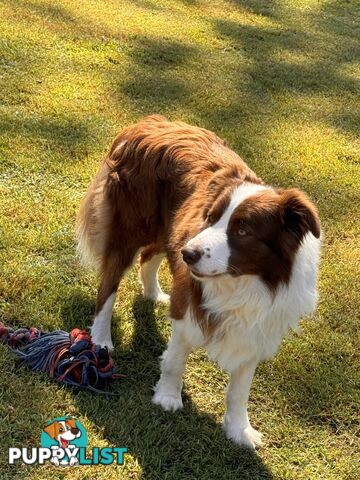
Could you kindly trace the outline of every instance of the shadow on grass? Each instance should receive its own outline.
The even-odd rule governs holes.
[[[270,27],[261,25],[245,24],[228,20],[213,20],[214,26],[217,32],[232,42],[233,47],[243,53],[251,61],[248,68],[240,68],[237,76],[239,92],[246,90],[245,106],[255,102],[273,107],[268,122],[272,120],[283,94],[291,94],[294,100],[300,96],[313,96],[316,102],[319,95],[329,98],[342,97],[343,107],[333,112],[318,113],[317,118],[312,120],[329,123],[336,128],[351,134],[357,133],[356,113],[344,109],[345,104],[351,105],[349,98],[358,91],[359,83],[357,79],[345,72],[342,67],[355,61],[360,53],[360,48],[356,38],[358,34],[354,20],[356,12],[343,3],[336,1],[325,2],[317,12],[306,13],[295,9],[287,11],[276,2],[267,2],[263,0],[234,0],[233,2],[254,13],[277,18],[276,24]],[[235,98],[234,105],[227,113],[228,117],[239,118],[236,113],[245,101],[242,95],[240,105]],[[288,52],[296,53],[301,59],[289,57]],[[262,115],[260,122],[268,121]],[[209,112],[215,115],[214,124],[216,124],[216,112]],[[244,85],[243,76],[248,78]],[[289,116],[295,113],[289,109]],[[313,27],[308,28],[308,22]],[[291,15],[292,10],[296,15]]]
[[[358,415],[359,405],[359,376],[356,367],[356,339],[350,339],[355,328],[356,319],[346,318],[345,314],[346,322],[341,322],[341,327],[330,326],[332,319],[326,316],[316,325],[308,325],[306,332],[290,335],[277,356],[272,360],[261,365],[258,372],[259,376],[255,381],[266,384],[268,378],[275,379],[274,385],[268,385],[273,392],[269,394],[278,405],[277,409],[284,409],[304,424],[306,428],[319,426],[330,429],[336,434],[353,432],[356,436],[359,429]],[[317,338],[318,334],[322,337],[321,342]],[[297,352],[295,359],[291,352]]]
[[[128,96],[132,101],[141,102],[143,110],[148,112],[155,111],[162,112],[167,105],[171,105],[184,103],[190,94],[190,87],[177,71],[179,67],[189,62],[190,59],[196,59],[197,49],[190,45],[186,45],[178,41],[170,40],[165,40],[149,37],[138,37],[133,42],[129,55],[129,58],[131,62],[126,81],[118,83],[112,93],[116,95],[120,94]]]
[[[137,7],[152,11],[159,11],[163,10],[163,8],[157,4],[156,5],[155,1],[149,0],[131,0],[131,3],[137,6]]]
[[[231,3],[250,13],[254,13],[260,15],[272,18],[278,18],[280,15],[279,8],[280,10],[279,1],[277,0],[273,0],[269,2],[265,0],[229,0],[229,3]]]
[[[229,38],[234,42],[234,46],[246,53],[253,61],[248,70],[252,80],[248,85],[249,92],[253,94],[254,100],[261,91],[268,95],[286,93],[310,93],[315,94],[321,92],[331,95],[335,93],[341,94],[345,92],[355,93],[359,82],[340,72],[338,66],[356,56],[351,45],[340,46],[338,52],[329,54],[326,50],[322,50],[315,46],[314,49],[318,51],[318,55],[314,56],[312,52],[307,51],[312,41],[316,46],[316,40],[312,34],[285,24],[282,28],[270,28],[262,26],[240,24],[232,21],[216,20],[215,27],[220,34]],[[296,64],[281,58],[280,53],[290,51],[308,55],[307,61]]]
[[[82,391],[74,396],[78,409],[104,431],[104,435],[113,446],[126,446],[142,467],[142,478],[155,479],[167,478],[172,479],[195,478],[199,480],[212,478],[233,479],[273,479],[272,475],[256,453],[236,446],[226,438],[220,427],[209,414],[198,411],[188,396],[184,395],[184,409],[173,414],[165,412],[151,403],[152,389],[159,377],[159,357],[166,347],[166,341],[157,325],[153,303],[138,296],[133,303],[133,312],[135,327],[131,344],[126,349],[122,349],[119,338],[114,337],[115,343],[118,347],[114,354],[114,359],[121,372],[128,376],[111,387],[115,395],[108,400],[99,395],[94,402],[94,395]],[[71,329],[75,324],[69,325],[72,318],[88,318],[88,314],[92,309],[92,302],[77,293],[71,302],[67,300],[63,315],[66,320],[66,328]]]
[[[8,5],[14,9],[14,14],[19,16],[19,18],[27,17],[31,11],[31,21],[38,23],[40,29],[48,30],[52,33],[56,32],[59,37],[65,37],[76,40],[79,39],[83,40],[94,39],[102,39],[107,35],[119,40],[123,40],[123,35],[114,31],[109,32],[104,24],[100,25],[92,21],[87,17],[82,16],[77,12],[69,10],[63,6],[57,5],[51,1],[41,1],[41,3],[37,3],[30,0],[17,0],[15,9],[15,3],[10,0],[4,0]],[[146,3],[151,3],[150,0],[142,0]]]
[[[95,311],[95,297],[91,298],[85,295],[80,290],[76,290],[67,297],[63,298],[63,302],[61,307],[60,316],[62,320],[62,327],[65,331],[69,331],[74,328],[84,329],[88,328]]]
[[[93,148],[97,143],[97,135],[96,130],[93,125],[79,118],[64,116],[63,115],[47,117],[21,117],[14,115],[0,115],[0,135],[16,137],[23,137],[37,143],[37,145],[41,144],[46,148],[51,149],[53,158],[57,156],[63,162],[68,161],[70,162],[79,158],[84,158]]]

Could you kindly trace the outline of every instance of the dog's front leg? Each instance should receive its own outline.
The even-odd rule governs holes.
[[[231,373],[229,386],[227,391],[226,400],[227,409],[225,414],[223,426],[227,437],[237,443],[247,447],[254,448],[261,445],[261,433],[252,428],[249,421],[247,411],[247,405],[251,384],[256,368],[257,362],[255,361],[242,365]]]
[[[192,347],[186,339],[183,333],[181,324],[182,320],[174,320],[172,335],[168,344],[167,350],[163,353],[161,363],[161,376],[155,388],[155,393],[152,400],[154,404],[160,405],[165,411],[175,411],[183,406],[181,395],[182,385],[182,376],[185,369],[187,359]]]

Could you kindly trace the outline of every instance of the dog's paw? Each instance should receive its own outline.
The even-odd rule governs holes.
[[[51,463],[52,463],[56,466],[59,466],[60,464],[60,462],[58,458],[57,457],[53,457],[52,459],[51,457],[51,461],[50,459]]]
[[[144,297],[152,301],[153,302],[159,302],[165,304],[169,304],[170,302],[170,296],[161,290],[158,291],[150,292],[144,292]]]
[[[93,339],[93,342],[97,345],[99,345],[104,348],[106,347],[110,353],[111,352],[114,350],[114,347],[111,339],[101,339],[97,341]]]
[[[166,305],[168,305],[170,302],[170,296],[162,291],[158,293],[153,301],[162,303]]]
[[[256,430],[249,426],[245,428],[238,428],[231,424],[224,421],[223,428],[228,439],[232,440],[235,443],[251,449],[254,449],[263,445],[262,438],[262,434]]]
[[[174,412],[177,410],[182,408],[183,406],[181,394],[174,394],[165,392],[160,389],[156,389],[154,396],[153,394],[152,402],[157,405],[161,406],[165,411],[170,411]]]
[[[100,335],[95,332],[91,331],[91,338],[93,342],[97,345],[99,345],[104,348],[106,346],[109,352],[113,351],[114,347],[111,338],[106,338]]]

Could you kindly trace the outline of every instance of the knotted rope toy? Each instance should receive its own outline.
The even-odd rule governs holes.
[[[49,333],[44,332],[34,327],[27,327],[14,330],[0,322],[0,342],[8,345],[11,349],[23,363],[33,370],[45,372],[52,378],[63,384],[83,389],[88,389],[98,393],[109,394],[109,383],[114,380],[125,376],[115,372],[115,367],[107,349],[94,344],[86,331],[75,328],[70,333],[60,330]]]

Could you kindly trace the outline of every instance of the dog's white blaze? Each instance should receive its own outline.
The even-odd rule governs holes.
[[[271,188],[260,185],[245,183],[233,191],[229,204],[227,208],[219,220],[214,224],[201,232],[187,243],[188,247],[204,249],[204,254],[196,264],[195,268],[200,274],[207,275],[213,275],[225,273],[228,268],[228,261],[231,254],[227,239],[227,230],[229,221],[234,210],[247,198],[257,192],[263,190]]]
[[[97,314],[91,327],[91,334],[93,342],[102,346],[106,346],[109,350],[113,350],[113,345],[111,337],[111,321],[112,313],[116,297],[116,292],[115,292],[109,296],[99,313]]]
[[[204,254],[196,264],[195,268],[200,274],[211,275],[223,273],[227,270],[228,261],[230,254],[230,250],[227,241],[226,229],[215,225],[204,230],[190,241],[188,242],[187,246],[194,248],[198,247],[204,250]]]

